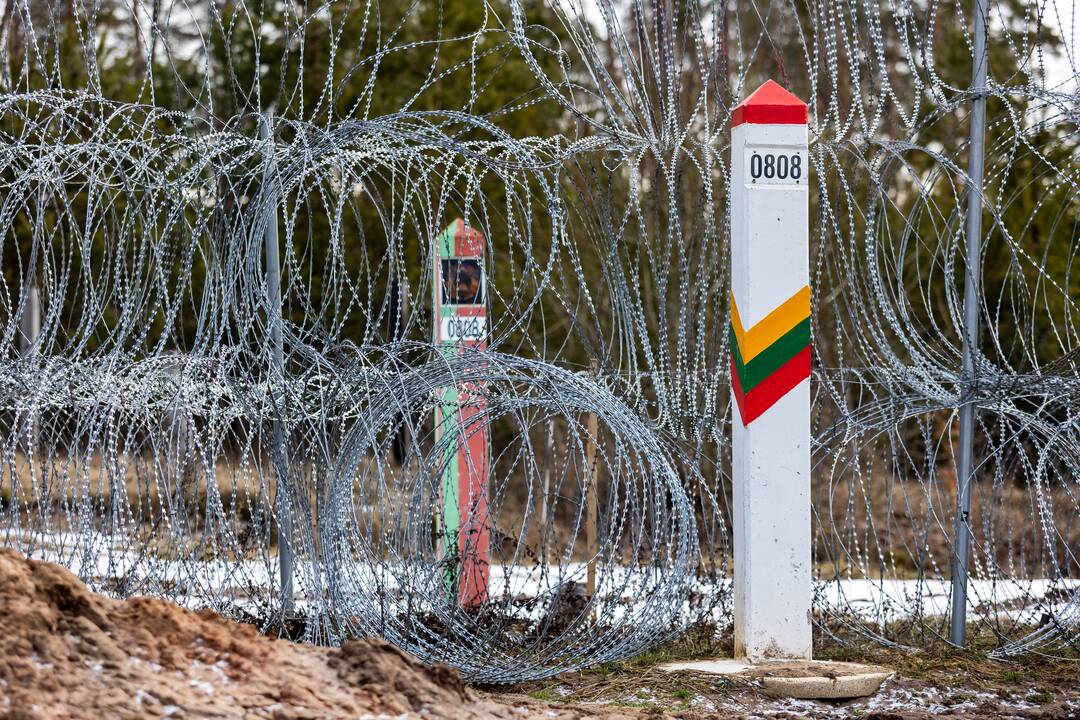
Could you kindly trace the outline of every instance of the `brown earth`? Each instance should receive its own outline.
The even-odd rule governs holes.
[[[254,627],[227,621],[208,611],[194,613],[157,599],[112,600],[90,592],[64,567],[26,559],[12,550],[0,549],[0,720],[150,718],[274,718],[278,720],[328,718],[419,718],[472,720],[526,718],[626,720],[659,717],[699,720],[746,718],[929,720],[945,715],[955,718],[1015,718],[1019,720],[1074,720],[1080,717],[1080,660],[1029,658],[1021,663],[992,663],[974,656],[903,655],[876,649],[867,657],[838,657],[833,659],[876,661],[897,671],[876,696],[843,704],[771,698],[757,679],[724,679],[687,673],[665,673],[656,666],[662,661],[713,655],[717,649],[683,640],[685,657],[657,653],[527,685],[485,693],[465,686],[451,668],[425,666],[392,646],[377,640],[351,641],[338,648],[312,647],[260,635]]]
[[[251,626],[226,621],[210,611],[194,613],[158,599],[113,600],[90,592],[74,575],[58,565],[28,560],[13,551],[0,548],[0,716],[3,720],[131,718],[254,718],[297,719],[403,717],[462,719],[547,717],[569,719],[597,716],[596,712],[520,698],[480,698],[463,684],[455,671],[444,667],[428,668],[385,642],[372,640],[346,642],[340,649],[308,646],[262,636]],[[605,718],[637,717],[633,711]]]

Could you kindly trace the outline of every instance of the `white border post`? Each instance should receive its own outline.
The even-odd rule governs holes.
[[[731,167],[731,380],[735,406],[732,429],[734,515],[735,655],[751,660],[811,658],[810,397],[810,305],[809,301],[807,105],[770,80],[737,107],[732,116]]]

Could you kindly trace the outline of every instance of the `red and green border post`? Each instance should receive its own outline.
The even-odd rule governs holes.
[[[748,97],[733,111],[731,150],[731,383],[735,404],[732,431],[735,616],[735,655],[751,660],[811,658],[810,372],[811,368],[811,295],[809,286],[807,105],[771,80]]]
[[[490,567],[490,532],[488,518],[488,498],[490,430],[484,415],[486,404],[482,387],[475,383],[461,383],[444,389],[435,411],[435,436],[437,446],[444,448],[446,453],[440,464],[440,526],[448,590],[463,607],[475,607],[487,602]],[[457,219],[437,237],[434,251],[433,340],[446,357],[487,348],[487,288],[485,266],[485,239],[480,232]]]

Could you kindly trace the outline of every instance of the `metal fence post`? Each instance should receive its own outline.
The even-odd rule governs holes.
[[[20,341],[21,358],[26,359],[36,358],[40,354],[39,341],[41,325],[40,298],[39,288],[33,284],[29,289],[23,314],[20,319]],[[38,443],[38,426],[37,417],[31,417],[27,430],[26,441],[26,459],[31,462],[37,451]]]
[[[268,142],[261,211],[270,211],[264,230],[264,247],[268,303],[267,312],[271,344],[269,376],[271,387],[284,382],[284,356],[281,323],[280,269],[276,212],[276,169],[273,158],[272,112],[260,117],[260,138]],[[289,612],[294,606],[294,591],[293,586],[294,562],[291,544],[291,528],[288,480],[283,427],[279,416],[272,422],[272,460],[277,478],[275,501],[278,518],[277,536],[282,609]],[[273,389],[275,396],[275,410],[280,411],[282,397]]]
[[[978,346],[980,304],[977,299],[980,288],[982,186],[983,182],[987,71],[988,57],[986,43],[987,25],[987,8],[985,0],[976,0],[974,24],[974,45],[972,87],[974,95],[971,113],[966,218],[966,260],[962,357],[962,380],[966,397],[959,410],[959,456],[957,462],[957,505],[955,521],[952,566],[952,598],[950,640],[954,645],[963,646],[966,641],[966,621],[971,492],[973,477],[973,450],[976,401],[974,395],[976,384],[976,366],[974,358]]]
[[[589,412],[586,417],[587,442],[585,447],[587,464],[585,481],[584,481],[586,505],[585,527],[586,533],[586,546],[589,559],[587,565],[586,596],[592,599],[596,592],[596,558],[599,553],[597,544],[598,506],[597,456],[598,434],[598,420],[596,412]],[[595,357],[590,360],[590,379],[595,381],[598,373],[598,363]]]

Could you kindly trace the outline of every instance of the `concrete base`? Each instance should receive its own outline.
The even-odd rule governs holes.
[[[775,696],[802,699],[819,699],[840,700],[864,697],[874,694],[893,673],[886,668],[852,663],[796,660],[792,661],[767,661],[756,663],[730,659],[719,659],[691,662],[678,662],[661,665],[660,669],[666,672],[693,672],[759,681],[767,693]]]

